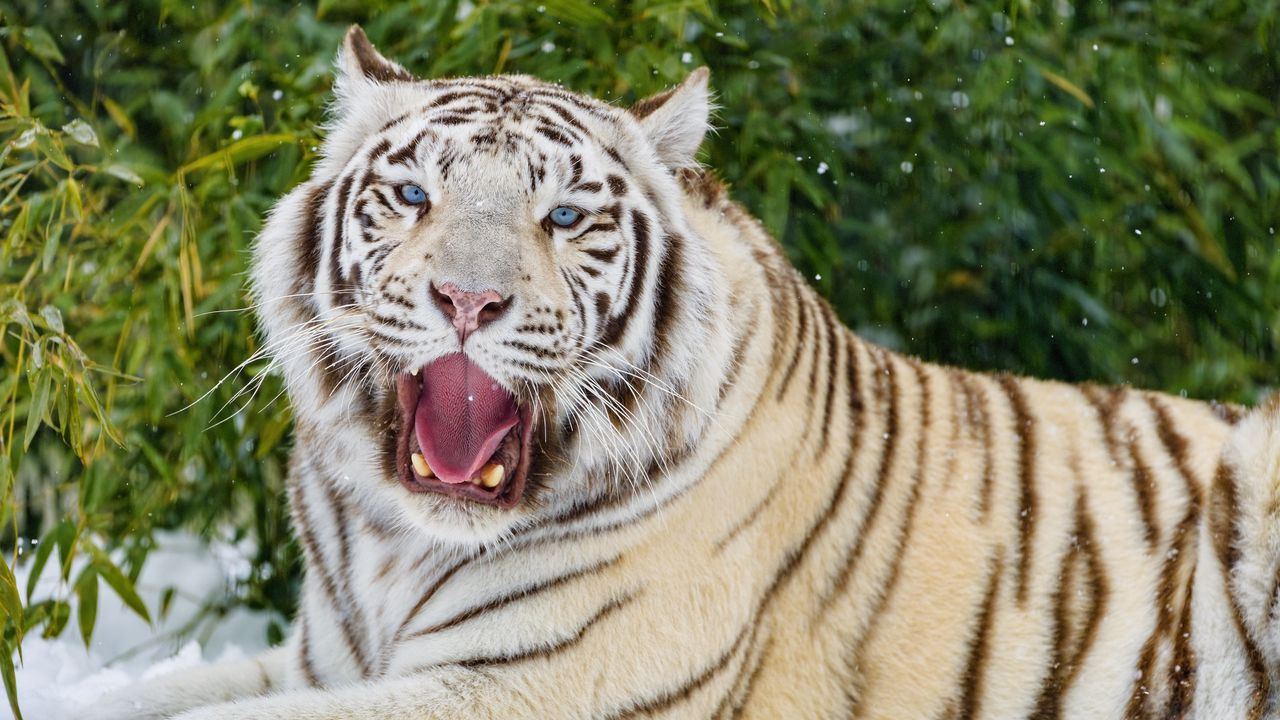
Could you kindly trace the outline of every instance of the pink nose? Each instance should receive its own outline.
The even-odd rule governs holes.
[[[475,292],[462,290],[453,284],[447,282],[437,287],[433,282],[431,286],[432,298],[446,317],[450,319],[461,341],[465,342],[468,334],[500,317],[509,305],[510,297],[505,299],[494,290]]]

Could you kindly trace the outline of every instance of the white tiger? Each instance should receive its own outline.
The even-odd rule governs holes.
[[[255,659],[165,677],[101,700],[79,717],[214,720],[382,718],[769,718],[1258,717],[1275,715],[1277,569],[1280,565],[1280,404],[1237,425],[1239,410],[1126,389],[1075,386],[942,368],[889,352],[854,337],[790,266],[777,246],[693,159],[708,124],[707,71],[625,111],[524,76],[421,81],[375,51],[359,28],[351,28],[340,54],[335,115],[313,176],[276,206],[254,250],[253,288],[267,342],[283,371],[297,420],[289,499],[307,562],[301,607],[288,643]]]

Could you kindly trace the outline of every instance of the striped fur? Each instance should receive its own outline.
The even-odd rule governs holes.
[[[89,717],[219,718],[1008,718],[1257,718],[1274,716],[1276,667],[1280,659],[1280,401],[1239,422],[1240,410],[1125,388],[1077,386],[939,367],[864,342],[843,326],[759,226],[692,158],[707,122],[706,72],[626,112],[525,77],[420,81],[378,54],[354,28],[343,51],[335,120],[314,177],[281,201],[257,244],[254,278],[265,334],[284,373],[298,419],[289,500],[308,565],[300,615],[287,645],[252,661],[159,680],[96,705]],[[459,348],[453,332],[424,297],[426,281],[445,277],[513,292],[515,313],[465,341],[472,360],[539,410],[539,442],[530,491],[512,511],[407,493],[396,483],[387,438],[395,434],[393,374]],[[535,221],[568,197],[590,210],[582,228],[562,236]],[[397,178],[423,183],[430,207],[409,210],[388,191]]]

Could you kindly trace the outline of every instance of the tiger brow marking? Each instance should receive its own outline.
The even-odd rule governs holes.
[[[1014,415],[1015,431],[1019,446],[1019,458],[1018,469],[1020,494],[1018,523],[1019,529],[1017,548],[1018,558],[1016,585],[1016,598],[1019,604],[1026,604],[1032,559],[1031,546],[1038,510],[1035,490],[1036,470],[1036,423],[1028,408],[1025,396],[1016,378],[1009,375],[1000,375],[997,381],[1008,397]]]
[[[574,143],[561,131],[551,127],[543,125],[539,125],[534,128],[534,131],[542,135],[552,141],[560,145],[567,147],[573,147]]]
[[[415,158],[420,143],[433,132],[428,128],[424,128],[417,133],[409,142],[387,155],[386,161],[391,164],[409,165],[411,161]]]
[[[576,95],[546,87],[535,87],[525,90],[525,94],[532,100],[539,100],[544,103],[549,99],[566,103],[574,107],[600,119],[607,120],[613,119],[610,113],[601,107],[590,103]]]
[[[539,105],[550,109],[562,118],[565,122],[584,133],[589,133],[588,129],[568,110],[555,101],[544,99]]]
[[[459,612],[448,618],[426,628],[415,631],[405,636],[406,640],[419,638],[444,631],[479,616],[553,591],[578,579],[595,576],[617,565],[623,559],[621,554],[609,559],[577,569],[567,573],[532,583]]]
[[[620,154],[613,147],[605,146],[604,151],[609,158],[622,167],[625,172],[630,173],[629,167]]]

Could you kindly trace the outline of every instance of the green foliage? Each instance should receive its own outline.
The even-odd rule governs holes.
[[[68,600],[35,601],[16,586],[10,567],[25,552],[37,570],[56,555],[59,571],[78,599],[77,622],[86,639],[93,629],[100,579],[145,617],[132,586],[159,529],[180,527],[257,547],[253,573],[237,591],[243,604],[291,613],[297,588],[297,549],[288,536],[282,487],[290,416],[273,377],[253,396],[241,392],[265,367],[254,363],[218,382],[257,348],[242,286],[249,244],[271,202],[306,175],[323,119],[333,56],[346,25],[360,21],[384,52],[424,76],[523,71],[621,104],[666,87],[700,64],[710,65],[721,108],[704,156],[773,232],[846,321],[871,339],[942,362],[1070,379],[1132,383],[1196,396],[1248,401],[1275,384],[1280,328],[1280,126],[1279,0],[1024,1],[567,0],[415,0],[397,3],[324,0],[312,8],[274,0],[212,3],[29,1],[0,9],[0,520],[11,563],[0,562],[0,674],[12,692],[12,654],[26,631],[55,635],[71,620]]]

